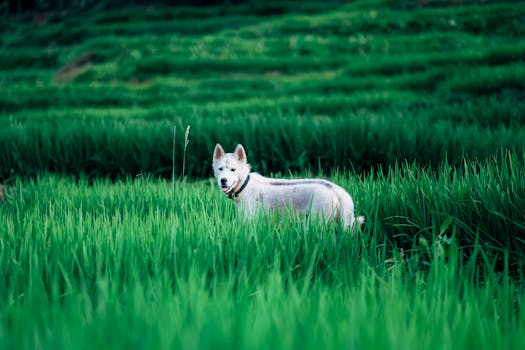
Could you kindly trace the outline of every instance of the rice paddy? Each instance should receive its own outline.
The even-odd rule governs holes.
[[[5,15],[0,23],[0,288],[0,346],[7,349],[170,348],[309,349],[327,348],[392,349],[525,349],[524,275],[525,249],[525,6],[520,2],[327,1],[246,3],[206,7],[115,6],[109,1],[85,12]],[[286,215],[267,214],[246,223],[211,178],[211,153],[217,141],[229,149],[242,142],[254,170],[277,177],[325,177],[341,185],[353,196],[357,214],[366,216],[366,224],[353,236],[334,224]]]

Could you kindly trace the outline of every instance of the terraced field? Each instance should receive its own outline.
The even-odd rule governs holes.
[[[75,174],[132,176],[141,171],[171,177],[173,126],[178,129],[180,140],[187,125],[192,125],[192,139],[188,153],[187,176],[209,177],[209,151],[218,139],[228,146],[242,141],[263,171],[303,171],[306,167],[368,170],[373,166],[388,166],[405,161],[436,165],[446,157],[454,166],[462,163],[463,157],[484,159],[503,150],[522,152],[524,145],[523,122],[525,69],[524,4],[510,2],[447,4],[427,6],[417,2],[359,1],[348,3],[274,3],[213,8],[143,8],[117,9],[67,16],[50,15],[43,21],[9,19],[2,22],[3,46],[0,58],[0,117],[2,122],[0,160],[2,178],[48,171]],[[183,142],[176,142],[177,154],[181,154]],[[180,161],[176,173],[181,176]]]
[[[525,349],[524,275],[525,243],[525,3],[512,1],[356,1],[263,2],[211,7],[113,6],[108,1],[83,11],[50,12],[1,17],[0,30],[0,336],[1,348],[155,348],[306,348]],[[211,153],[217,141],[229,149],[242,142],[255,171],[278,177],[323,176],[343,185],[354,197],[357,213],[368,221],[354,237],[329,224],[290,217],[262,217],[245,224],[211,179]]]

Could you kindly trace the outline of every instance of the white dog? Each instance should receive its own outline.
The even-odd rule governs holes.
[[[238,145],[233,153],[226,153],[219,143],[214,148],[213,161],[213,168],[215,177],[222,192],[235,201],[247,218],[251,218],[261,209],[270,211],[286,209],[291,209],[303,213],[311,213],[317,215],[326,220],[334,220],[342,223],[343,227],[354,229],[356,224],[360,225],[365,221],[363,216],[354,217],[354,205],[351,196],[341,187],[329,181],[320,179],[285,180],[268,178],[254,172],[250,172],[250,166],[247,162],[246,153],[242,145]]]

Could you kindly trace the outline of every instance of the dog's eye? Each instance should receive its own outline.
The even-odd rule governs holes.
[[[223,167],[219,167],[218,169],[219,171],[223,171],[224,168]]]
[[[233,172],[237,169],[234,168],[229,169]]]

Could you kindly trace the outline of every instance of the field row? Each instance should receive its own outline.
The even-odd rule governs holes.
[[[525,237],[523,210],[525,203],[525,154],[508,153],[499,158],[478,162],[465,160],[462,167],[454,168],[445,163],[434,169],[422,169],[418,166],[405,163],[384,171],[360,177],[336,172],[327,175],[347,189],[354,196],[357,214],[366,216],[367,220],[363,235],[376,237],[379,242],[386,240],[408,248],[412,247],[414,236],[429,239],[446,231],[448,235],[452,234],[459,245],[470,244],[475,236],[495,249],[496,253],[505,248],[514,258],[523,256]],[[7,214],[15,214],[12,218],[25,219],[15,213],[26,213],[30,216],[58,215],[57,209],[63,207],[69,213],[59,212],[64,217],[81,215],[94,220],[120,220],[129,215],[140,221],[144,215],[156,215],[166,218],[173,229],[183,227],[186,233],[203,231],[208,232],[219,229],[214,222],[197,218],[220,216],[230,217],[234,205],[221,194],[214,181],[205,181],[192,184],[184,182],[171,182],[130,174],[126,179],[113,184],[108,180],[93,180],[80,176],[76,180],[52,176],[38,177],[34,180],[12,180],[5,191],[6,202],[0,209]],[[217,263],[218,267],[229,263],[226,258]],[[201,244],[200,239],[190,235],[187,239],[197,239],[194,244]],[[212,226],[205,229],[197,227],[205,223]],[[64,218],[51,225],[62,225]],[[513,263],[521,264],[524,260],[514,259]],[[6,233],[13,234],[7,226]],[[82,266],[93,264],[86,261]],[[14,228],[19,226],[13,221]],[[26,244],[20,241],[16,244]]]
[[[195,79],[195,77],[160,78],[143,84],[130,85],[124,84],[83,83],[79,84],[48,84],[41,86],[26,84],[9,84],[0,96],[0,111],[15,111],[20,109],[101,106],[153,106],[158,105],[185,106],[190,109],[197,108],[214,103],[224,104],[243,102],[254,107],[258,104],[255,100],[283,109],[291,108],[302,100],[306,106],[314,95],[324,96],[328,99],[338,98],[342,101],[348,101],[348,108],[356,107],[360,108],[375,107],[366,101],[366,96],[384,95],[383,101],[377,101],[377,107],[386,107],[397,104],[405,105],[422,103],[426,101],[442,103],[448,99],[460,97],[474,98],[508,91],[521,100],[525,96],[520,92],[525,90],[525,65],[517,63],[499,66],[465,66],[453,68],[437,66],[433,68],[420,66],[418,70],[412,71],[401,63],[391,60],[389,64],[373,66],[383,71],[374,73],[371,65],[370,75],[366,76],[330,71],[316,73],[269,77],[249,75],[225,79],[219,77]],[[397,74],[390,75],[384,73],[392,68],[399,63]],[[327,104],[325,113],[329,114],[339,103]],[[213,65],[202,65],[208,69],[213,69]],[[157,72],[145,76],[157,76]],[[108,79],[111,74],[104,74]]]
[[[371,122],[381,116],[380,120],[385,128],[389,128],[389,119],[404,116],[408,122],[412,119],[423,120],[428,123],[447,121],[464,125],[476,125],[481,128],[518,127],[525,123],[525,101],[517,91],[508,91],[470,99],[466,96],[457,95],[441,104],[431,98],[419,99],[408,91],[381,91],[356,93],[350,96],[339,94],[327,96],[309,94],[305,96],[289,97],[282,97],[272,100],[258,97],[237,101],[226,101],[204,102],[194,105],[181,101],[173,101],[169,104],[160,102],[164,99],[159,92],[159,103],[152,105],[132,104],[131,100],[135,98],[142,103],[141,96],[136,89],[133,94],[124,87],[109,89],[111,96],[106,95],[107,90],[97,87],[92,87],[99,93],[85,106],[63,108],[54,106],[46,109],[24,109],[17,111],[0,113],[0,120],[9,123],[24,123],[32,121],[36,123],[54,123],[86,121],[94,122],[109,119],[118,121],[131,120],[141,120],[145,122],[172,121],[181,120],[187,124],[192,124],[197,117],[205,118],[213,124],[214,120],[231,118],[233,123],[250,123],[254,120],[265,122],[274,122],[276,118],[289,117],[300,120],[311,118],[322,119],[350,117],[372,118]],[[96,100],[100,99],[115,102],[127,95],[131,104],[120,107],[97,106]],[[260,81],[242,82],[238,83],[251,91],[265,85]],[[56,97],[57,101],[63,100],[72,102],[74,88],[70,90],[63,90],[64,95]],[[214,80],[210,80],[210,85],[214,85]],[[86,93],[83,98],[88,98]]]
[[[521,153],[525,148],[525,131],[520,127],[497,126],[490,128],[444,120],[433,121],[431,114],[421,114],[409,119],[403,114],[369,114],[342,115],[337,117],[324,117],[288,115],[272,116],[243,115],[207,118],[195,114],[189,118],[175,117],[154,121],[120,118],[84,118],[35,121],[5,120],[0,133],[0,142],[3,146],[0,150],[1,178],[7,179],[14,175],[31,176],[46,171],[77,175],[122,177],[135,175],[141,172],[168,177],[172,175],[199,178],[210,176],[211,151],[217,141],[229,148],[233,148],[238,143],[245,144],[255,168],[266,173],[285,171],[328,171],[332,169],[354,169],[360,172],[389,167],[405,161],[435,167],[446,160],[451,166],[461,166],[464,159],[485,159],[506,151]],[[191,128],[185,159],[185,174],[181,174],[184,149],[184,133],[188,124]]]
[[[297,55],[289,50],[285,53],[261,53],[249,56],[238,56],[231,44],[224,48],[229,55],[218,53],[219,58],[201,51],[212,46],[201,42],[196,52],[179,47],[185,54],[165,52],[155,49],[155,53],[147,53],[149,44],[140,49],[118,49],[125,51],[108,53],[97,51],[84,51],[61,69],[56,57],[46,55],[34,48],[7,51],[0,59],[3,69],[0,73],[0,83],[6,84],[5,89],[15,94],[17,86],[24,82],[42,84],[48,89],[67,88],[69,84],[52,83],[73,79],[79,82],[107,82],[110,88],[117,81],[137,80],[149,84],[167,80],[168,75],[177,85],[188,79],[191,86],[207,80],[211,73],[226,82],[258,77],[275,84],[289,81],[293,84],[303,79],[314,79],[322,89],[324,80],[336,78],[341,87],[356,89],[365,84],[364,88],[386,81],[395,86],[406,84],[411,80],[410,74],[415,74],[415,80],[426,89],[441,87],[446,90],[452,78],[465,75],[472,80],[472,71],[479,71],[484,79],[480,85],[496,78],[500,85],[491,86],[493,90],[521,87],[516,81],[523,81],[523,71],[521,62],[525,56],[525,44],[521,40],[510,43],[485,44],[451,50],[440,48],[435,51],[423,52],[419,51],[398,53],[392,52],[377,54],[365,52],[353,54],[335,52],[329,47],[319,47],[325,54],[320,55],[316,52],[307,52]],[[434,86],[436,80],[444,80]],[[350,79],[358,79],[355,84]],[[281,93],[288,93],[285,88]],[[378,82],[370,82],[371,78]],[[454,89],[454,84],[449,88]]]
[[[306,7],[296,4],[293,10],[295,14],[278,13],[282,16],[266,16],[257,11],[257,5],[247,13],[235,13],[238,7],[222,7],[215,10],[227,12],[213,16],[201,17],[198,13],[198,22],[192,18],[178,18],[169,15],[170,9],[164,12],[162,8],[143,11],[138,17],[136,11],[116,15],[112,12],[68,20],[67,16],[62,22],[52,23],[53,18],[39,30],[35,30],[36,24],[22,25],[16,22],[6,22],[3,28],[8,32],[14,31],[17,35],[9,35],[3,42],[11,47],[25,45],[42,45],[46,46],[50,43],[61,45],[70,45],[89,38],[109,35],[130,36],[139,35],[145,32],[162,35],[168,32],[191,36],[198,35],[213,34],[230,30],[237,33],[239,27],[244,27],[238,34],[243,37],[267,37],[301,33],[314,34],[351,35],[357,32],[370,33],[388,33],[394,31],[401,33],[416,33],[422,30],[430,30],[443,32],[460,30],[468,33],[479,34],[495,34],[503,32],[509,32],[516,36],[523,35],[525,28],[520,14],[525,10],[524,4],[507,2],[481,5],[476,3],[462,6],[414,8],[408,11],[406,8],[396,7],[394,2],[383,1],[361,2],[336,7],[328,2],[329,6],[323,5],[327,12],[311,11],[307,15],[300,10]],[[166,18],[158,20],[159,12]],[[270,3],[265,9],[272,11]],[[63,24],[70,30],[63,31]],[[213,8],[207,10],[214,12]],[[176,12],[181,10],[170,10]]]
[[[232,37],[219,35],[199,38],[195,37],[187,38],[174,35],[156,36],[150,33],[131,37],[121,36],[112,36],[92,37],[72,47],[51,46],[43,50],[39,47],[29,45],[17,48],[4,48],[4,53],[0,59],[1,66],[5,69],[25,67],[44,68],[55,68],[73,61],[88,53],[92,55],[92,60],[97,63],[118,59],[132,62],[138,58],[147,59],[151,56],[161,55],[167,60],[217,60],[237,60],[241,66],[247,66],[251,59],[273,59],[280,57],[296,58],[297,65],[301,65],[301,57],[314,56],[316,61],[329,63],[334,56],[345,56],[356,55],[356,57],[386,55],[420,55],[419,59],[424,59],[426,54],[433,52],[450,55],[454,57],[464,50],[497,51],[499,46],[509,46],[518,44],[522,39],[502,35],[498,36],[482,37],[458,31],[450,33],[432,31],[413,35],[400,34],[396,32],[383,35],[376,35],[365,33],[358,33],[344,38],[327,35],[299,34],[291,34],[286,36],[253,38]],[[287,62],[283,60],[282,66]]]

